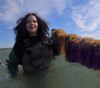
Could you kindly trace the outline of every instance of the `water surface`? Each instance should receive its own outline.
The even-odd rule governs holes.
[[[83,66],[77,63],[71,63],[65,62],[64,58],[61,56],[56,57],[56,60],[53,61],[50,68],[47,70],[46,71],[35,74],[32,75],[34,76],[27,76],[23,75],[23,71],[20,65],[19,67],[19,71],[18,75],[14,78],[13,79],[9,78],[8,72],[7,71],[5,67],[0,66],[0,88],[100,88],[100,72],[98,71],[93,70]],[[0,58],[4,63],[5,65],[5,59],[7,59],[9,54],[10,50],[3,50],[1,51],[0,52]]]

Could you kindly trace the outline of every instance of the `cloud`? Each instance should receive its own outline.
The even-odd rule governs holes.
[[[27,13],[28,12],[37,12],[41,15],[43,16],[47,16],[53,13],[54,12],[55,12],[59,15],[61,15],[64,11],[66,9],[67,5],[69,5],[71,1],[67,0],[5,0],[5,4],[3,6],[2,4],[2,8],[0,14],[0,20],[5,21],[12,21],[20,16],[21,16]]]
[[[80,5],[76,6],[75,6],[71,9],[73,9],[72,14],[72,18],[75,23],[76,23],[77,27],[78,27],[84,31],[95,31],[97,27],[98,28],[100,25],[100,0],[90,0],[90,2],[83,6],[78,6]]]
[[[7,0],[6,1],[6,2],[4,6],[2,7],[2,11],[0,13],[0,20],[7,21],[14,19],[14,15],[18,15],[16,14],[20,13],[20,10],[17,4],[21,3],[17,1],[16,3],[12,0],[11,1]]]
[[[79,35],[82,37],[87,37],[91,38],[98,39],[100,40],[100,31],[96,31],[91,33],[87,32],[89,33],[83,33]]]

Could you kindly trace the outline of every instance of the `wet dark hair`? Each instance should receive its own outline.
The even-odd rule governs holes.
[[[36,17],[38,24],[38,26],[37,37],[41,40],[45,39],[49,33],[48,32],[49,29],[47,23],[35,13],[29,13],[27,14],[23,17],[18,20],[17,23],[16,28],[15,26],[14,31],[16,35],[16,41],[22,41],[29,36],[28,35],[26,28],[26,22],[28,17],[32,15]]]

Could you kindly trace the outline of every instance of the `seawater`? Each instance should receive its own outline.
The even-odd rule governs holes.
[[[34,74],[30,76],[26,76],[23,74],[23,70],[21,66],[19,66],[19,70],[18,74],[15,78],[11,78],[10,79],[9,74],[6,68],[6,64],[5,59],[7,59],[9,54],[10,50],[6,49],[8,50],[1,50],[0,53],[0,60],[4,63],[4,67],[0,66],[0,88],[100,88],[100,72],[92,69],[88,69],[88,68],[77,63],[70,63],[66,62],[62,56],[57,56],[55,60],[53,60],[51,65],[49,69],[43,72],[42,72],[35,74]]]

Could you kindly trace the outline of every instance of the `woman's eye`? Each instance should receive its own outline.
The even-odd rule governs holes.
[[[37,21],[35,20],[31,20],[33,21],[28,20],[28,21],[25,22],[28,23],[32,23],[30,22],[37,23]]]
[[[35,20],[33,20],[33,23],[37,23],[37,21]]]

